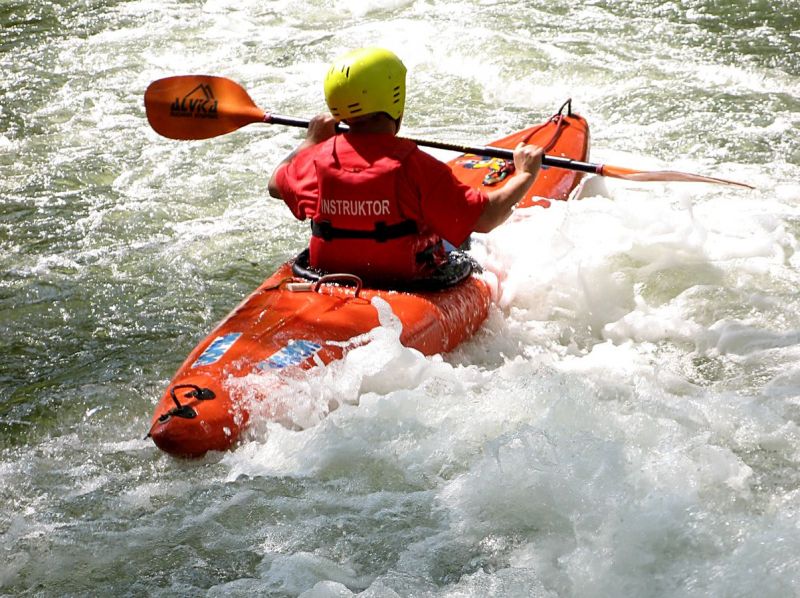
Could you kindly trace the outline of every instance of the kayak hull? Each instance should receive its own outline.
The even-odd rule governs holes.
[[[300,280],[293,274],[291,261],[284,264],[236,308],[191,352],[174,376],[155,409],[148,435],[161,450],[180,457],[200,457],[207,452],[231,449],[247,427],[253,410],[273,421],[287,420],[286,406],[270,400],[269,384],[262,384],[266,373],[292,368],[309,369],[342,358],[350,343],[381,324],[380,314],[390,314],[401,327],[400,342],[427,355],[449,352],[476,332],[488,316],[492,291],[480,275],[474,274],[453,287],[435,291],[409,292],[353,287],[348,275],[316,283]],[[490,144],[511,149],[520,141],[546,146],[548,153],[581,160],[588,158],[588,125],[579,115],[558,114],[548,121]],[[465,154],[449,163],[456,177],[470,185],[490,191],[502,187],[507,179],[508,164]],[[581,174],[553,168],[542,172],[521,206],[548,205],[551,200],[565,200],[580,181]],[[250,375],[260,375],[259,383],[248,384]]]
[[[348,287],[334,284],[296,284],[289,261],[267,280],[195,348],[179,369],[154,414],[150,435],[158,447],[169,453],[185,456],[199,456],[210,450],[226,450],[235,442],[249,418],[248,396],[237,395],[232,382],[249,374],[294,367],[308,368],[342,358],[347,341],[380,326],[379,309],[390,309],[402,326],[401,343],[428,355],[451,351],[479,328],[487,316],[490,304],[490,292],[486,283],[475,274],[455,287],[439,291],[413,293]],[[268,413],[274,419],[282,419],[283,413]]]

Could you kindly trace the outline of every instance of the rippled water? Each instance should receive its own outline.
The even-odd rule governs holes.
[[[530,2],[346,1],[131,2],[0,1],[0,521],[0,590],[4,595],[545,596],[785,596],[800,593],[798,511],[800,444],[800,253],[800,4],[747,1]],[[324,109],[319,79],[329,60],[346,48],[382,44],[400,53],[410,72],[405,134],[480,144],[544,118],[569,96],[593,128],[593,160],[637,168],[670,168],[747,181],[758,188],[752,192],[707,185],[588,181],[581,200],[520,212],[501,229],[475,240],[474,254],[501,283],[496,307],[478,336],[449,355],[427,359],[402,347],[390,326],[342,362],[292,382],[303,432],[259,421],[238,450],[190,462],[168,458],[144,438],[156,400],[187,353],[235,304],[304,244],[308,230],[265,193],[269,172],[300,139],[299,131],[264,125],[203,142],[181,143],[162,139],[147,126],[141,96],[150,81],[169,74],[208,73],[234,78],[266,109],[304,118]],[[325,419],[318,407],[334,396],[346,404]]]

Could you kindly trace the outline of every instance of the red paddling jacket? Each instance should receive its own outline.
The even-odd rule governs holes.
[[[353,273],[371,281],[408,281],[428,275],[444,260],[442,237],[457,246],[468,237],[485,205],[485,195],[458,182],[446,165],[419,150],[413,142],[385,134],[347,134],[335,136],[296,155],[291,162],[280,169],[277,179],[281,195],[299,219],[311,218],[312,235],[309,247],[309,266],[321,271]]]

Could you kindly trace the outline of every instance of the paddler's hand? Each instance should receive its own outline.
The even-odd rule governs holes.
[[[335,135],[336,121],[330,113],[315,115],[310,119],[306,139],[306,144],[313,145],[324,141]]]
[[[515,173],[504,186],[487,194],[487,202],[474,227],[474,231],[483,233],[491,231],[509,217],[515,205],[522,199],[533,184],[541,166],[543,151],[541,147],[519,143],[513,153],[514,157]]]
[[[532,144],[527,145],[522,142],[520,142],[513,151],[515,169],[517,173],[529,173],[535,178],[539,171],[541,166],[543,151],[541,147]]]

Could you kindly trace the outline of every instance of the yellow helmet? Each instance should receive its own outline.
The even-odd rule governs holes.
[[[373,113],[385,112],[397,121],[403,113],[405,101],[405,82],[406,68],[395,54],[386,49],[371,47],[353,50],[338,57],[332,64],[324,80],[324,90],[326,102],[332,114],[337,121]]]

